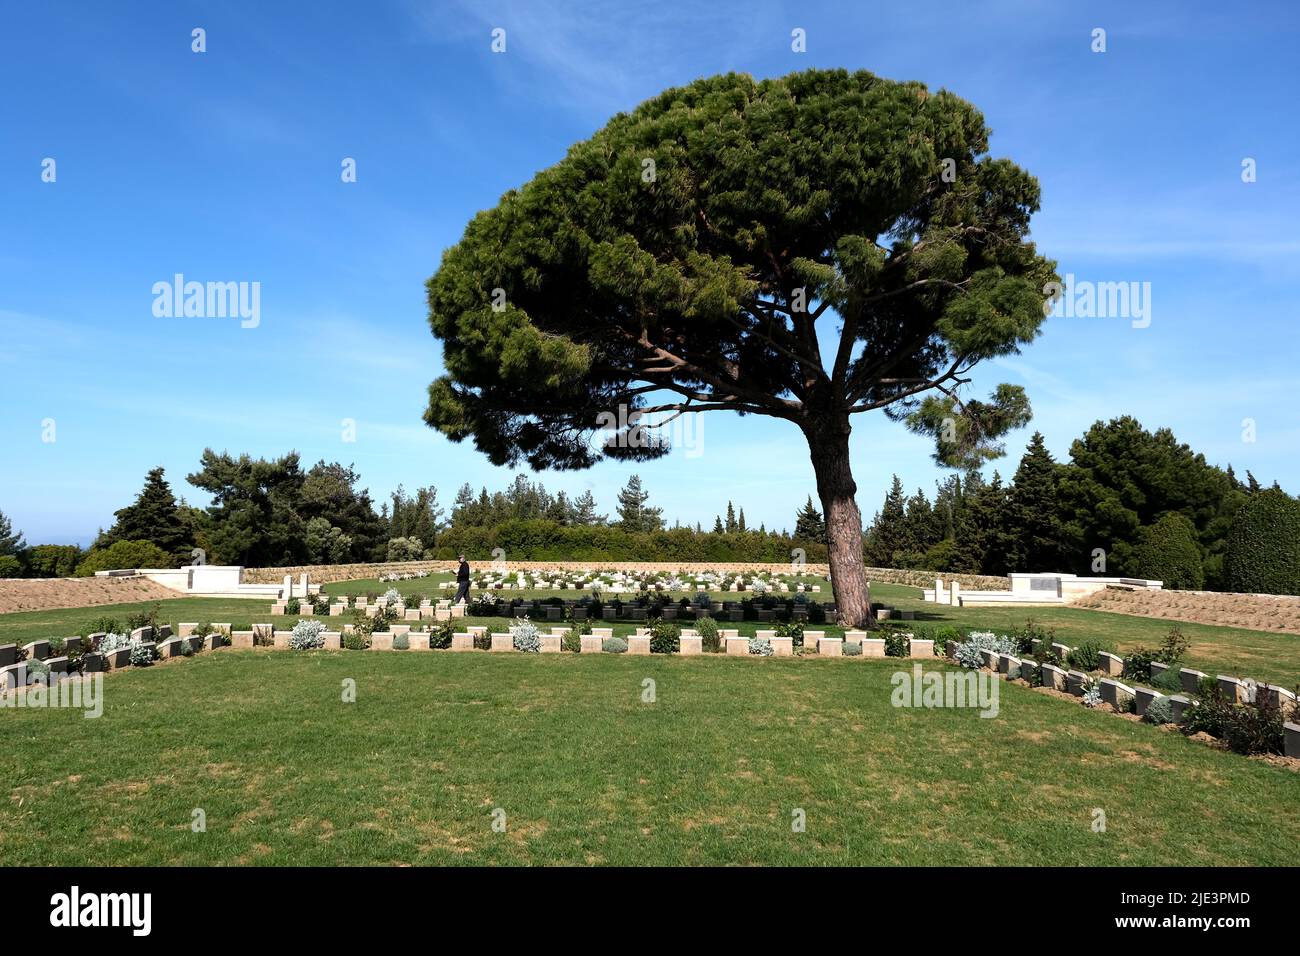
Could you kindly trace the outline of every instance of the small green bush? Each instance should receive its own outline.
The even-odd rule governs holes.
[[[602,650],[607,653],[625,653],[628,649],[628,645],[625,639],[618,637],[609,637],[602,640]]]
[[[708,653],[718,653],[721,649],[721,644],[718,625],[714,618],[703,618],[697,622],[696,629],[701,638],[702,651]]]
[[[429,627],[429,645],[431,649],[445,649],[450,648],[455,630],[455,625],[449,621],[432,623]]]
[[[883,632],[885,643],[885,656],[890,657],[907,657],[910,652],[910,634],[892,629],[888,629]]]
[[[572,628],[566,632],[561,642],[563,650],[567,652],[580,653],[581,649],[581,635],[577,628]]]
[[[680,649],[680,627],[675,621],[667,621],[657,618],[650,622],[650,647],[651,653],[666,654],[678,653]]]
[[[345,649],[352,650],[366,650],[370,645],[369,634],[365,632],[359,631],[355,629],[343,635],[342,640],[342,645]]]
[[[1100,670],[1100,654],[1103,652],[1114,653],[1114,644],[1093,639],[1085,639],[1072,648],[1067,656],[1069,667],[1083,672]]]
[[[1150,685],[1159,690],[1167,692],[1180,692],[1182,688],[1180,675],[1177,668],[1172,667],[1149,679]]]
[[[409,635],[405,633],[393,635],[392,648],[395,650],[409,650],[410,645],[409,640]]]
[[[862,644],[857,641],[845,641],[842,646],[842,652],[844,656],[860,656],[862,653]]]
[[[1173,722],[1173,710],[1171,700],[1166,696],[1162,696],[1151,701],[1148,706],[1143,718],[1146,722],[1159,725]]]
[[[297,598],[291,598],[286,602],[285,611],[287,615],[298,615],[301,611],[301,601]]]
[[[804,644],[804,626],[801,622],[791,621],[787,622],[778,623],[775,629],[776,636],[781,637],[788,637],[792,638],[792,647],[802,647]]]

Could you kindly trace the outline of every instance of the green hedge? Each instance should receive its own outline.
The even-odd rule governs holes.
[[[1269,489],[1252,495],[1246,504],[1235,515],[1229,528],[1224,566],[1225,583],[1228,590],[1235,592],[1300,595],[1300,502],[1278,489]]]
[[[1165,588],[1201,590],[1205,585],[1204,567],[1195,527],[1188,517],[1172,512],[1161,517],[1154,524],[1141,528],[1132,560],[1138,577],[1161,580]]]
[[[500,547],[510,560],[540,560],[710,562],[791,562],[794,548],[802,548],[808,563],[824,563],[827,559],[825,545],[778,534],[753,532],[715,534],[684,528],[642,533],[627,532],[615,526],[565,526],[544,519],[508,521],[496,526],[454,528],[439,535],[437,545],[426,557],[452,559],[458,554],[489,554]]]

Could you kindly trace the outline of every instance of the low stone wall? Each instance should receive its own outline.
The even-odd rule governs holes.
[[[437,560],[338,565],[325,565],[245,569],[244,580],[253,583],[277,583],[290,574],[296,579],[305,572],[313,583],[328,583],[379,577],[388,573],[455,572],[456,561]],[[751,573],[760,572],[787,574],[793,570],[790,563],[702,562],[610,562],[594,560],[590,561],[508,561],[511,570],[574,570],[598,568],[630,572],[669,573],[676,571],[709,571],[721,573]],[[977,575],[954,575],[941,572],[877,568],[866,568],[868,579],[874,583],[901,584],[921,588],[933,585],[936,576],[958,581],[962,587],[977,590],[992,590],[1005,587],[1005,578]],[[829,574],[829,565],[824,564],[807,564],[803,569],[804,573],[825,576]]]

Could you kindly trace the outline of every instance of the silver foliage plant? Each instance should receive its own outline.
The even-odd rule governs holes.
[[[1014,654],[1018,651],[1015,641],[1004,635],[996,635],[991,632],[971,632],[967,633],[966,640],[956,645],[954,657],[959,665],[976,670],[984,665],[981,651],[987,650],[1000,654]]]
[[[539,628],[529,619],[521,617],[516,619],[514,623],[509,629],[515,650],[523,652],[540,652],[541,646],[541,637]]]
[[[323,621],[308,619],[299,621],[294,627],[289,639],[289,648],[297,650],[303,650],[320,648],[324,646],[324,632],[326,628]]]

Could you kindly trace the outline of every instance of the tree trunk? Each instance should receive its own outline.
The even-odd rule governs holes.
[[[856,485],[851,472],[848,441],[851,427],[845,414],[838,419],[834,416],[817,416],[818,420],[805,428],[826,523],[829,564],[839,622],[848,627],[861,628],[872,626],[869,589],[864,566],[861,515],[855,499]]]

